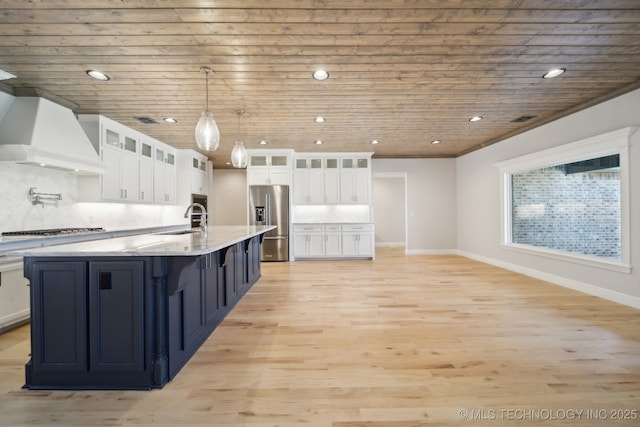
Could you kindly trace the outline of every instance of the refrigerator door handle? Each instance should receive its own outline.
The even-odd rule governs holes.
[[[266,217],[267,223],[267,225],[272,225],[271,216],[271,196],[268,192],[266,195],[267,215],[267,219]]]

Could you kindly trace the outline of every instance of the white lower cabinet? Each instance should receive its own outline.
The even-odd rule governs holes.
[[[294,228],[294,257],[298,258],[319,257],[324,256],[324,229],[322,225],[296,225]]]
[[[374,247],[374,224],[298,224],[293,227],[294,258],[298,259],[313,258],[373,258],[375,254]]]
[[[26,322],[30,316],[30,302],[29,281],[24,278],[22,258],[12,257],[3,257],[2,263],[0,263],[0,331]]]
[[[325,245],[325,255],[328,257],[338,257],[342,256],[342,246],[341,225],[325,225],[324,237]]]
[[[373,224],[355,224],[353,225],[342,225],[342,252],[344,257],[373,257],[374,253],[374,239]]]

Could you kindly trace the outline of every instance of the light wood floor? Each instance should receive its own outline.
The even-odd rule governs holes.
[[[29,350],[29,331],[27,326],[0,336],[0,425],[168,425],[322,427],[454,425],[519,426],[615,426],[640,424],[640,311],[456,256],[404,256],[399,249],[379,249],[376,261],[308,261],[263,264],[263,276],[173,381],[160,390],[145,392],[121,391],[22,391]]]

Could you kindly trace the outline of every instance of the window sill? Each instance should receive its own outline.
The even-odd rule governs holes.
[[[612,260],[590,256],[574,254],[562,251],[557,251],[525,245],[513,244],[502,244],[501,247],[505,249],[527,254],[540,256],[544,257],[588,266],[603,269],[630,274],[632,269],[630,265]]]

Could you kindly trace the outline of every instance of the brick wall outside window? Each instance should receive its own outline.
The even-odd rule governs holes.
[[[565,175],[562,167],[549,167],[512,175],[512,242],[522,244],[608,258],[621,259],[621,250],[620,175],[618,171],[598,171],[570,174]]]

